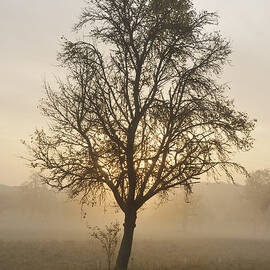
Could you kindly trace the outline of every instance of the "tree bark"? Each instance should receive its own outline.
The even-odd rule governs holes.
[[[128,266],[128,264],[131,252],[132,244],[133,240],[134,230],[136,226],[136,220],[137,216],[136,211],[128,211],[125,213],[124,232],[123,237],[121,243],[116,262],[115,270],[127,270]]]

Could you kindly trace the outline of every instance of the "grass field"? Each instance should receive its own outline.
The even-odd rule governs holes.
[[[134,270],[222,270],[270,270],[270,241],[258,240],[228,239],[216,239],[212,238],[206,239],[198,238],[196,239],[184,239],[172,241],[139,240],[135,241],[133,251],[130,262],[129,269]],[[106,264],[105,257],[98,243],[94,242],[85,241],[0,241],[0,269],[5,270],[95,270],[107,269]]]

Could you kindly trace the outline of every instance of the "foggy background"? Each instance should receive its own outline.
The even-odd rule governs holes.
[[[200,237],[207,238],[232,238],[269,239],[270,235],[269,226],[270,222],[269,201],[269,196],[262,199],[263,193],[250,192],[247,186],[230,184],[223,182],[218,184],[209,184],[203,183],[194,186],[194,191],[192,195],[187,197],[182,189],[177,189],[175,193],[169,196],[169,201],[163,204],[156,200],[151,201],[138,214],[137,224],[135,234],[135,239],[176,240],[175,239]],[[123,217],[120,210],[111,204],[84,207],[82,212],[79,201],[70,201],[66,194],[55,192],[42,185],[35,179],[20,186],[12,186],[0,185],[0,240],[87,240],[89,235],[88,226],[98,226],[102,229],[111,222],[118,221],[122,230]],[[86,218],[82,217],[86,212]],[[262,203],[266,203],[266,207]]]

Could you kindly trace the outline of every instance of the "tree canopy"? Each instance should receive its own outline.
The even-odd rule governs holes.
[[[31,153],[31,164],[41,170],[44,182],[60,190],[65,189],[69,191],[71,197],[82,196],[82,202],[94,202],[98,199],[104,200],[107,191],[112,192],[116,202],[125,214],[125,227],[135,227],[136,212],[144,203],[157,194],[164,196],[172,188],[183,186],[189,191],[193,182],[204,173],[222,170],[231,178],[231,168],[245,172],[244,168],[231,160],[231,154],[238,150],[245,151],[251,149],[253,141],[250,134],[254,127],[254,121],[249,119],[246,113],[236,110],[233,101],[226,96],[226,86],[218,83],[215,76],[219,75],[231,52],[230,44],[217,32],[206,32],[207,27],[217,23],[217,14],[205,11],[196,12],[190,0],[90,0],[74,30],[79,31],[83,28],[88,33],[87,37],[74,41],[64,39],[62,50],[59,54],[59,61],[66,70],[67,76],[66,80],[58,80],[58,89],[54,90],[47,82],[45,86],[46,96],[41,105],[42,112],[50,121],[49,131],[37,130],[29,146]],[[125,269],[124,264],[118,264],[118,269]]]

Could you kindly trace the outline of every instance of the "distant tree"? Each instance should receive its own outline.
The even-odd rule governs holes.
[[[250,174],[246,179],[246,183],[243,194],[247,204],[245,205],[248,207],[250,219],[252,217],[253,233],[258,234],[265,237],[265,233],[269,232],[270,218],[270,170],[265,169],[263,170],[258,170]]]
[[[39,197],[41,193],[46,192],[48,191],[47,187],[42,181],[42,179],[39,174],[35,172],[36,173],[31,174],[28,181],[23,182],[21,186],[20,186],[23,191],[27,192],[31,192],[31,193],[35,194],[35,196]]]
[[[43,183],[41,178],[38,173],[33,173],[29,178],[29,180],[25,182],[20,186],[21,194],[20,193],[21,199],[21,203],[24,208],[26,212],[34,217],[38,217],[42,216],[45,218],[52,209],[52,204],[55,210],[56,204],[56,199],[55,195],[52,191],[48,190],[47,186]]]
[[[88,40],[79,40],[74,42],[64,39],[62,51],[59,55],[59,61],[68,73],[66,81],[58,80],[58,90],[54,90],[46,83],[46,97],[40,106],[44,114],[51,122],[48,132],[36,130],[29,146],[32,166],[40,169],[45,183],[59,190],[68,190],[71,198],[82,196],[81,202],[86,203],[106,200],[106,193],[111,192],[117,204],[125,215],[124,232],[116,263],[116,269],[127,269],[131,249],[138,210],[152,197],[159,195],[164,198],[171,189],[181,186],[190,192],[192,184],[203,173],[222,170],[231,178],[231,168],[245,173],[245,168],[229,159],[233,150],[249,150],[253,144],[250,134],[254,127],[254,121],[249,120],[247,114],[237,111],[233,103],[225,94],[226,86],[220,85],[215,81],[214,76],[220,73],[230,54],[230,44],[220,36],[219,32],[207,33],[206,28],[217,23],[217,15],[206,11],[199,13],[195,11],[190,0],[89,0],[89,5],[85,8],[75,29],[89,29]]]
[[[270,170],[265,169],[263,170],[258,170],[252,173],[246,178],[246,182],[245,191],[246,197],[253,206],[256,209],[264,213],[268,210],[269,210],[270,204]]]
[[[181,198],[176,201],[177,205],[177,208],[180,215],[181,225],[181,230],[185,233],[191,232],[190,231],[190,221],[195,218],[198,214],[202,212],[203,203],[200,194],[196,193],[194,193],[188,196],[185,196],[185,199]]]

